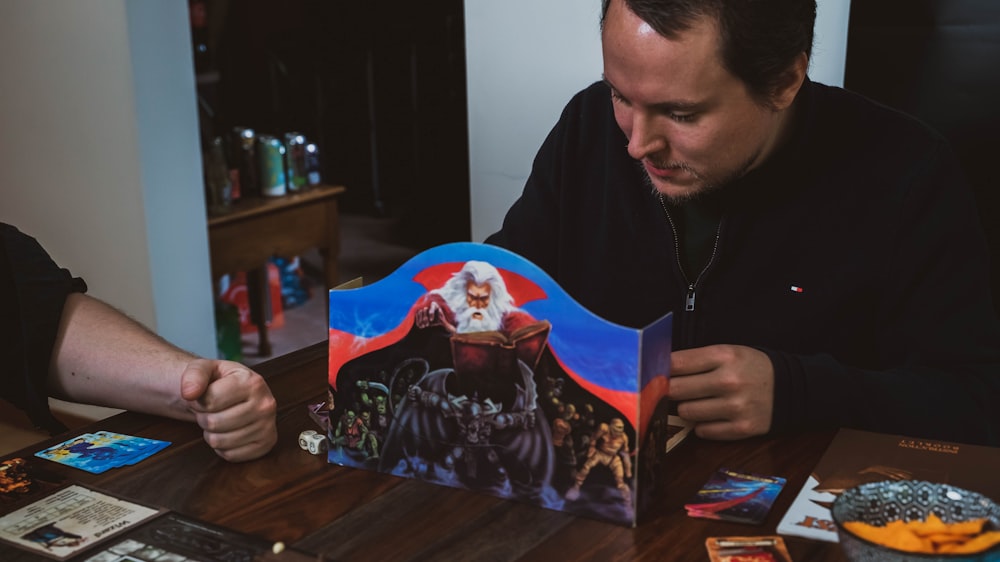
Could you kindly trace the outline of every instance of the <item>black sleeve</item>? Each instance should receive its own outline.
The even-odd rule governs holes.
[[[0,316],[3,334],[0,344],[0,363],[4,366],[3,379],[0,383],[0,397],[26,412],[34,424],[51,432],[61,431],[66,429],[49,411],[46,380],[52,352],[66,298],[71,292],[86,292],[86,285],[82,279],[73,277],[68,270],[59,267],[35,239],[6,224],[0,223],[0,308],[3,312]]]
[[[952,150],[942,141],[933,153],[927,153],[909,178],[901,178],[910,185],[896,218],[897,232],[886,259],[886,296],[879,305],[876,348],[890,367],[881,370],[852,368],[827,355],[794,355],[768,352],[775,366],[775,417],[772,425],[777,431],[825,424],[995,446],[1000,443],[1000,329],[991,298],[988,268],[988,252],[971,191],[962,180],[960,168]]]

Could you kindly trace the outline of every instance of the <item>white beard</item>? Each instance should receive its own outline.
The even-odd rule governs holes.
[[[500,330],[502,326],[502,315],[493,307],[489,307],[485,309],[476,309],[468,306],[463,300],[462,304],[457,308],[453,309],[455,314],[457,332],[463,333]],[[482,318],[474,318],[472,315],[478,312],[482,314]]]

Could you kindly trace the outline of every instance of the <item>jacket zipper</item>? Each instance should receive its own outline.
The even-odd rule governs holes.
[[[675,259],[683,280],[687,285],[687,291],[685,301],[685,312],[692,312],[695,310],[696,294],[696,287],[706,272],[713,263],[718,251],[721,236],[722,220],[720,220],[716,233],[712,252],[708,261],[705,266],[698,274],[693,282],[690,281],[685,271],[680,258],[680,253],[679,238],[677,230],[663,198],[662,194],[659,194],[659,201],[672,232],[675,249]]]

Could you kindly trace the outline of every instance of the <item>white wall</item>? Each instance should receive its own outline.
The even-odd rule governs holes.
[[[152,295],[158,333],[183,348],[203,356],[217,357],[214,321],[214,308],[199,135],[199,128],[187,3],[174,0],[126,0],[127,24],[131,52],[139,158],[152,286]]]
[[[111,0],[67,2],[63,0],[4,0],[0,5],[0,219],[38,238],[57,262],[87,280],[91,294],[114,305],[183,348],[204,355],[216,355],[207,239],[187,9],[186,3],[168,0]]]
[[[472,240],[480,241],[499,228],[506,210],[521,193],[536,151],[556,121],[563,107],[575,93],[601,77],[602,67],[599,27],[600,0],[507,0],[501,1],[465,0],[465,10]],[[819,0],[815,44],[810,76],[817,81],[842,86],[850,0]]]
[[[847,45],[847,37],[851,0],[817,0],[817,17],[814,32],[814,42],[811,60],[809,75],[812,80],[826,84],[843,87]]]

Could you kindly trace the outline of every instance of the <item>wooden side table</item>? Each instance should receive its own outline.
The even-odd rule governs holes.
[[[267,290],[267,260],[273,256],[292,257],[314,247],[318,249],[324,261],[325,281],[328,289],[339,283],[337,261],[340,247],[339,232],[338,196],[346,190],[343,186],[322,185],[310,188],[302,192],[280,197],[239,200],[227,213],[209,217],[208,228],[213,282],[217,282],[224,274],[246,270],[252,323],[258,327],[260,356],[269,356],[271,351],[266,322]]]

